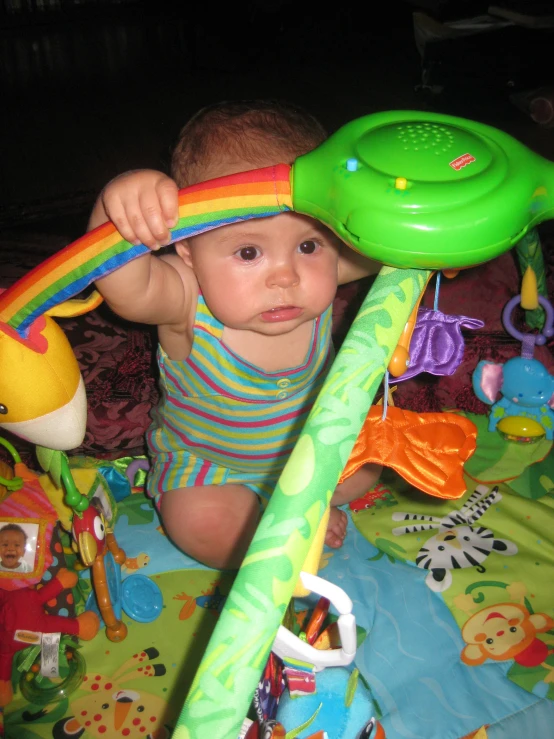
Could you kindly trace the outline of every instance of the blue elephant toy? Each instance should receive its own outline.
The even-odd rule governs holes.
[[[473,389],[479,399],[492,406],[489,421],[489,431],[494,431],[501,420],[508,417],[520,417],[533,419],[544,429],[547,440],[553,440],[554,424],[554,378],[540,361],[533,358],[515,357],[501,365],[483,360],[479,362],[472,376]],[[499,393],[503,396],[497,401],[496,399]]]

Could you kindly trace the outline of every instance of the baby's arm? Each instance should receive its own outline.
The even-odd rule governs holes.
[[[154,251],[170,240],[169,228],[178,221],[178,188],[174,181],[162,173],[152,170],[140,170],[125,173],[112,180],[102,191],[95,204],[88,225],[89,231],[110,219],[124,238],[131,243],[143,243]],[[109,275],[97,281],[97,287],[111,308],[121,316],[130,320],[161,325],[185,325],[190,308],[190,297],[185,287],[187,280],[193,277],[179,261],[156,257],[151,254],[147,254],[126,264]]]
[[[338,273],[338,284],[341,285],[370,275],[377,274],[382,266],[381,263],[364,256],[346,245],[342,244],[339,256]]]

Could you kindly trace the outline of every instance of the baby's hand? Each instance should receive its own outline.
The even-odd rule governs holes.
[[[134,244],[141,243],[156,251],[161,246],[170,242],[170,229],[176,225],[178,218],[178,187],[172,179],[163,173],[153,170],[135,170],[120,175],[108,183],[99,198],[107,216],[126,240]]]

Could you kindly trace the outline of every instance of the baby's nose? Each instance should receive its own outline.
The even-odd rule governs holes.
[[[273,267],[268,278],[268,283],[270,286],[281,287],[281,288],[295,286],[299,281],[299,276],[292,262],[281,262]]]

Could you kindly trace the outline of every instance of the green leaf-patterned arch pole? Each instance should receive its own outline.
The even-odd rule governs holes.
[[[243,721],[280,625],[321,520],[370,407],[400,335],[430,276],[430,271],[383,267],[361,307],[346,337],[295,447],[283,471],[229,595],[197,673],[173,735],[174,739],[237,739]]]

